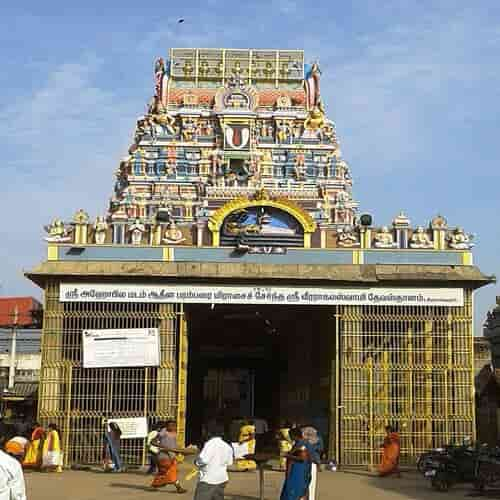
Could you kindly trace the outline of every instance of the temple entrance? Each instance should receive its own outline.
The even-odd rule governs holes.
[[[198,304],[186,306],[189,346],[187,421],[187,442],[199,443],[209,431],[215,429],[233,439],[237,439],[238,422],[244,419],[252,419],[258,423],[258,431],[275,428],[287,421],[314,425],[328,438],[331,390],[330,377],[332,359],[335,359],[335,322],[332,308],[312,307],[221,305]]]

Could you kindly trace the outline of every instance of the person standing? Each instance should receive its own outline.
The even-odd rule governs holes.
[[[121,472],[123,468],[120,452],[121,429],[116,422],[104,420],[105,431],[104,432],[104,471]]]
[[[159,488],[170,484],[174,485],[178,493],[182,494],[187,491],[182,487],[178,478],[177,469],[177,463],[176,454],[179,452],[177,442],[177,426],[175,420],[169,420],[160,431],[156,439],[152,441],[152,445],[159,447],[158,460],[158,471],[153,480],[151,486],[154,488]]]
[[[27,500],[23,471],[21,464],[24,458],[24,452],[20,444],[15,442],[6,445],[5,451],[0,450],[0,500]]]
[[[382,448],[382,455],[381,462],[379,465],[379,475],[383,477],[392,474],[400,475],[399,465],[400,451],[400,438],[399,434],[392,426],[388,425],[386,428],[386,436]]]
[[[43,427],[37,422],[35,422],[31,435],[30,444],[24,459],[23,467],[30,468],[39,469],[42,464],[42,458],[43,440],[45,435],[45,431]]]
[[[303,439],[310,455],[311,463],[311,479],[309,489],[308,500],[315,500],[316,498],[317,475],[321,461],[321,456],[324,450],[323,442],[319,434],[315,428],[311,426],[305,426],[302,430]]]
[[[148,433],[146,444],[149,457],[150,465],[147,474],[152,474],[157,472],[158,464],[158,457],[160,450],[158,446],[152,443],[158,439],[159,432],[163,425],[162,423],[157,423],[153,425],[151,432]]]
[[[280,496],[280,500],[303,500],[307,498],[311,479],[311,460],[308,449],[301,440],[300,430],[296,429],[292,429],[290,433],[292,437],[296,438],[296,443],[287,457],[287,464],[285,478]]]
[[[227,468],[233,464],[233,448],[220,437],[211,437],[205,444],[201,452],[195,460],[195,464],[199,471],[199,479],[194,496],[194,500],[224,500],[224,491],[229,479],[227,471]]]
[[[48,426],[47,436],[43,444],[42,461],[42,469],[46,471],[55,472],[62,472],[62,459],[61,440],[61,436],[56,424],[51,422]]]

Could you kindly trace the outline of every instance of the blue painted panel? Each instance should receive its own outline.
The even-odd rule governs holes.
[[[331,251],[325,250],[297,250],[289,249],[287,253],[282,255],[273,254],[269,255],[261,254],[239,254],[234,252],[233,248],[187,248],[177,247],[174,251],[174,261],[227,262],[263,263],[282,264],[352,264],[352,251],[348,250]]]
[[[439,265],[461,265],[462,261],[461,254],[456,252],[434,251],[418,251],[402,250],[400,251],[364,250],[364,264],[406,264]]]
[[[61,247],[59,251],[59,260],[66,261],[157,261],[161,261],[163,256],[163,249],[150,247],[136,247],[132,246],[90,246],[82,248]]]

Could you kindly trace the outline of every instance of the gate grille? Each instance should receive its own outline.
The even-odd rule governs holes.
[[[66,463],[99,463],[102,458],[103,433],[102,418],[147,417],[148,423],[169,418],[179,418],[179,438],[183,441],[185,426],[185,376],[180,382],[177,367],[178,357],[184,358],[186,349],[180,336],[185,334],[183,307],[177,304],[115,303],[60,303],[59,298],[59,283],[54,280],[48,283],[46,289],[38,415],[42,423],[55,422],[61,430]],[[82,329],[159,328],[161,354],[159,367],[85,369],[82,365]],[[143,438],[122,440],[122,454],[126,464],[133,465],[143,464],[145,459]]]
[[[472,312],[472,291],[464,290],[464,307],[457,308],[437,307],[351,306],[341,307],[339,311],[341,348],[339,353],[341,370],[340,379],[340,458],[344,465],[375,465],[379,460],[380,446],[383,441],[387,424],[395,425],[401,436],[401,463],[412,464],[420,453],[429,448],[463,440],[465,436],[475,437]]]

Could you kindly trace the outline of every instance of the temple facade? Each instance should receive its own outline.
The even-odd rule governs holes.
[[[210,419],[232,420],[242,416],[313,422],[328,436],[329,453],[345,464],[374,464],[386,424],[396,425],[402,434],[403,460],[410,462],[426,448],[474,434],[474,372],[472,314],[472,291],[491,281],[474,266],[471,251],[474,238],[460,227],[450,227],[442,214],[414,227],[403,211],[385,225],[374,225],[372,215],[361,212],[353,195],[351,171],[340,151],[334,122],[328,117],[320,92],[321,71],[318,62],[307,64],[301,50],[171,49],[168,59],[158,58],[154,66],[154,94],[144,115],[137,120],[133,141],[116,172],[116,181],[107,211],[93,219],[81,208],[69,222],[58,218],[47,226],[48,259],[26,275],[45,289],[46,298],[39,410],[41,420],[58,420],[63,428],[68,462],[96,462],[96,453],[81,436],[91,439],[103,418],[147,418],[149,422],[176,416],[182,437],[195,442]],[[154,365],[86,367],[83,361],[83,332],[139,328],[159,329],[160,359]],[[135,461],[143,460],[143,441],[133,437],[125,443]]]

